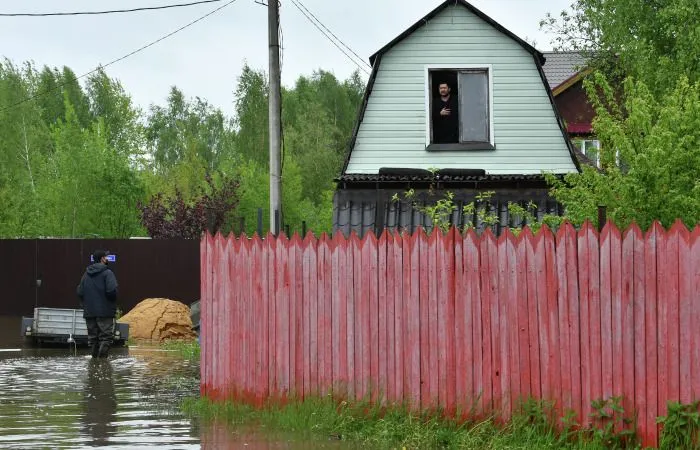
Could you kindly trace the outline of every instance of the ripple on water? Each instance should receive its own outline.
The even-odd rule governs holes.
[[[92,360],[83,356],[65,356],[65,352],[56,352],[43,356],[29,356],[5,355],[0,361],[0,449],[57,448],[85,448],[97,446],[114,449],[151,447],[187,449],[201,448],[198,427],[181,415],[177,409],[178,400],[185,396],[196,394],[198,387],[196,365],[164,354],[119,356],[104,360]]]
[[[249,430],[233,429],[221,424],[202,425],[183,416],[177,407],[183,397],[198,394],[198,364],[184,361],[168,352],[155,352],[131,348],[126,355],[116,352],[107,360],[94,361],[82,355],[68,357],[66,351],[29,351],[0,354],[0,449],[81,449],[99,447],[109,449],[139,449],[143,448],[224,450],[233,449],[257,450],[326,448],[341,449],[356,448],[344,441],[298,441],[298,437],[271,434],[254,429]]]

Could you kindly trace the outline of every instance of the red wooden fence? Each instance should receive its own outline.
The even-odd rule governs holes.
[[[416,408],[442,408],[449,414],[459,411],[496,412],[507,420],[520,400],[530,397],[553,400],[558,412],[575,411],[581,424],[590,423],[591,401],[623,395],[623,407],[635,420],[645,444],[654,445],[658,438],[657,416],[666,415],[666,402],[700,400],[700,226],[691,233],[679,222],[667,232],[657,223],[645,235],[634,225],[623,233],[609,223],[599,236],[589,223],[579,231],[566,224],[555,234],[545,228],[534,236],[527,228],[520,236],[466,233],[397,235],[336,237],[244,238],[208,236],[201,242],[202,317],[202,394],[214,399],[236,399],[259,404],[267,399],[332,394],[387,403],[405,402]]]

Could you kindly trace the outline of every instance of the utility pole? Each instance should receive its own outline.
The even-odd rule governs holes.
[[[279,30],[279,0],[268,0],[269,51],[269,155],[270,177],[270,230],[277,236],[281,220],[281,165],[280,161],[281,155],[281,82],[280,59]]]

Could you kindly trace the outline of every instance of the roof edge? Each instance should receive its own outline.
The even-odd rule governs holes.
[[[578,173],[582,171],[579,159],[577,158],[575,148],[569,136],[561,114],[556,104],[553,93],[546,78],[542,64],[538,58],[533,55],[533,58],[541,78],[544,87],[554,112],[555,116],[571,158]]]
[[[421,27],[449,6],[452,5],[461,5],[480,18],[521,45],[527,51],[538,58],[542,65],[546,59],[543,54],[525,41],[501,25],[493,19],[465,0],[446,0],[434,9],[376,52],[370,56],[369,61],[373,67],[376,58],[387,51]]]
[[[341,172],[341,176],[345,174],[349,164],[352,152],[354,148],[359,130],[365,114],[369,98],[371,94],[378,72],[381,59],[380,55],[376,64],[372,66],[372,71],[366,87],[360,107],[356,114],[356,119],[349,144],[346,151],[346,155]]]
[[[576,73],[552,89],[553,94],[555,97],[566,91],[581,80],[586,76],[592,72],[593,72],[593,68],[587,68]]]

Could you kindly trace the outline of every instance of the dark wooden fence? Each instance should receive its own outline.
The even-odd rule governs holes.
[[[0,315],[31,315],[35,306],[74,308],[78,307],[75,289],[94,249],[106,248],[116,255],[117,261],[111,265],[120,284],[119,305],[125,313],[142,299],[150,297],[166,297],[189,303],[199,299],[199,242],[192,240],[169,240],[132,239],[112,240],[90,239],[20,239],[14,240],[0,240]]]
[[[553,400],[560,415],[573,409],[580,424],[591,423],[592,401],[621,395],[627,416],[634,419],[645,444],[655,445],[660,430],[655,418],[666,414],[666,402],[700,400],[700,226],[691,233],[680,223],[667,232],[657,223],[645,235],[635,225],[623,233],[609,223],[599,235],[589,224],[579,231],[567,224],[555,234],[546,229],[534,235],[527,229],[518,238],[508,232],[496,239],[489,231],[480,237],[472,233],[394,235],[322,238],[229,238],[208,236],[201,242],[202,318],[202,391],[207,397],[260,403],[269,398],[332,394],[384,402],[408,402],[416,408],[442,407],[449,415],[459,410],[495,411],[507,420],[520,400],[530,397]]]

